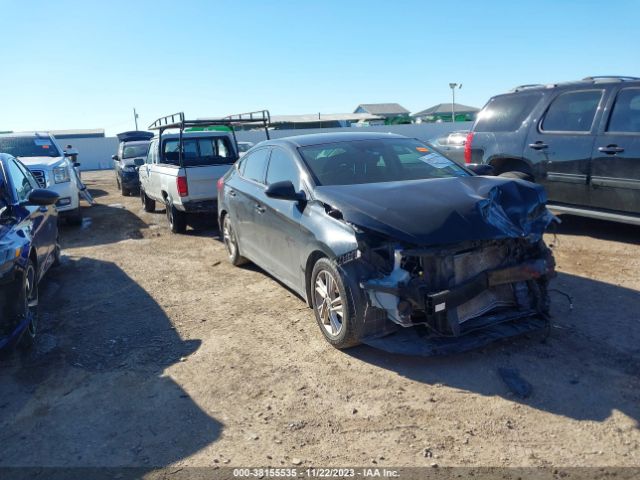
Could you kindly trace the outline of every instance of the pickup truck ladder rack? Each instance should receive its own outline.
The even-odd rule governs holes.
[[[270,112],[266,109],[257,111],[231,115],[220,118],[207,118],[191,120],[186,120],[184,112],[180,112],[172,114],[159,118],[149,125],[148,130],[158,130],[159,145],[161,149],[161,141],[162,133],[168,129],[179,129],[179,164],[182,169],[183,165],[183,133],[186,128],[197,127],[226,126],[230,128],[236,148],[236,154],[239,152],[236,134],[234,127],[248,125],[260,126],[264,128],[267,139],[270,139],[268,128],[270,124]]]

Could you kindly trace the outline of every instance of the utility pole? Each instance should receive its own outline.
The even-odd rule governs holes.
[[[137,132],[138,128],[138,115],[134,106],[133,110],[135,126],[135,129]]]
[[[456,86],[458,89],[462,88],[462,84],[453,83],[449,83],[449,87],[451,88],[452,92],[452,102],[451,106],[452,118],[452,122],[455,122],[455,92]]]

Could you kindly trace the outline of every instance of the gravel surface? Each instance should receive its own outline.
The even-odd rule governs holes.
[[[480,351],[443,358],[421,358],[392,355],[363,346],[339,352],[325,342],[306,303],[257,267],[234,268],[228,262],[213,219],[202,219],[184,235],[170,234],[164,212],[144,213],[137,197],[121,197],[112,172],[82,174],[99,204],[86,210],[83,228],[62,227],[64,264],[48,275],[41,287],[40,341],[30,354],[5,354],[0,363],[0,466],[136,466],[151,469],[164,466],[422,466],[640,466],[640,228],[568,217],[547,241],[553,245],[560,273],[552,287],[573,297],[573,311],[566,297],[554,291],[552,333],[545,342],[537,336],[499,343]],[[500,377],[499,369],[514,369],[532,388],[525,400],[513,394]]]

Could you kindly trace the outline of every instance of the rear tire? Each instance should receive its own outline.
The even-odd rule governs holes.
[[[143,189],[141,187],[140,189],[140,195],[142,204],[145,212],[149,212],[150,213],[155,211],[156,207],[156,202],[147,196]]]
[[[181,234],[186,232],[187,223],[186,220],[186,213],[181,211],[177,210],[168,197],[166,200],[166,212],[167,218],[170,228],[173,233],[179,233]]]
[[[24,305],[19,320],[23,321],[28,318],[28,324],[17,343],[17,347],[22,350],[26,350],[32,347],[35,342],[37,333],[38,315],[38,294],[37,273],[33,262],[29,259],[23,282],[23,286],[21,294],[21,301]]]
[[[81,207],[80,206],[67,216],[66,220],[68,225],[75,226],[81,226],[82,224],[83,219],[83,215]]]
[[[330,344],[339,349],[348,348],[359,344],[362,333],[364,323],[360,314],[355,307],[351,290],[347,283],[343,280],[342,273],[336,268],[335,263],[327,258],[320,258],[314,265],[310,283],[312,306],[316,320],[325,338]]]
[[[130,196],[131,192],[130,190],[123,185],[121,185],[121,192],[123,196]]]
[[[518,171],[509,171],[503,173],[499,175],[500,177],[524,180],[533,182],[534,181],[533,176],[527,173]]]
[[[223,219],[222,226],[222,230],[223,240],[226,248],[229,261],[232,265],[237,266],[247,263],[248,260],[244,257],[240,255],[240,253],[235,232],[231,223],[229,214],[226,214]]]

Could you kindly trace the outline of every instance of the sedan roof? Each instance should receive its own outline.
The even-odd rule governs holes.
[[[358,132],[340,132],[338,133],[327,133],[309,134],[273,139],[264,143],[271,144],[280,144],[284,143],[296,147],[303,147],[315,145],[319,145],[329,143],[344,142],[366,140],[386,139],[391,138],[408,138],[404,136],[390,133]]]

